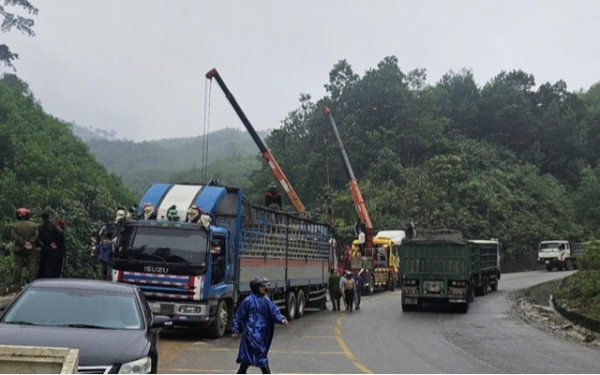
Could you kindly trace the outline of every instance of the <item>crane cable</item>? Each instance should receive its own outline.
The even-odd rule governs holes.
[[[205,81],[205,92],[204,109],[203,132],[202,137],[203,139],[201,172],[203,181],[207,182],[208,162],[209,137],[210,125],[210,110],[212,87],[212,80],[207,78]]]

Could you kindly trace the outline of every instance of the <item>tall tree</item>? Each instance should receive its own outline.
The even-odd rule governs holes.
[[[0,4],[0,15],[3,19],[0,29],[3,33],[9,32],[14,28],[20,32],[29,36],[34,36],[35,34],[33,30],[34,20],[26,16],[20,15],[14,12],[9,11],[9,7],[20,7],[29,15],[37,15],[39,9],[32,5],[30,1],[26,0],[2,0],[3,4]],[[9,68],[16,70],[13,64],[13,61],[19,58],[18,54],[13,52],[6,44],[0,44],[0,63]]]

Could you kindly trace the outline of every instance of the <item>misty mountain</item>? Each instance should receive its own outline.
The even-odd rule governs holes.
[[[258,148],[247,131],[228,128],[209,133],[207,159],[205,164],[205,136],[175,138],[138,142],[114,139],[114,132],[103,132],[98,129],[94,132],[90,129],[71,124],[74,134],[86,142],[98,161],[110,171],[121,177],[125,185],[140,196],[152,182],[179,182],[183,176],[188,176],[198,183],[204,182],[204,165],[207,164],[207,179],[218,178],[222,183],[238,186],[246,184],[251,173],[260,167]],[[268,135],[269,131],[258,131],[259,136],[263,139]]]

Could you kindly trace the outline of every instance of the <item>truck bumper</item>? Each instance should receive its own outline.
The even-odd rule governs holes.
[[[196,302],[194,303],[182,301],[181,302],[159,301],[149,301],[150,308],[155,315],[165,315],[171,318],[173,322],[173,325],[194,324],[204,324],[210,322],[210,307],[208,303],[200,303]]]

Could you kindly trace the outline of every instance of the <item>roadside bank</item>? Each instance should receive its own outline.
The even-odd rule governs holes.
[[[509,297],[513,302],[515,307],[512,311],[512,314],[524,322],[534,327],[564,338],[571,341],[575,341],[588,346],[595,347],[600,349],[600,335],[570,320],[566,317],[560,314],[554,306],[552,299],[555,291],[561,280],[553,280],[555,281],[546,282],[518,292],[511,293]]]

